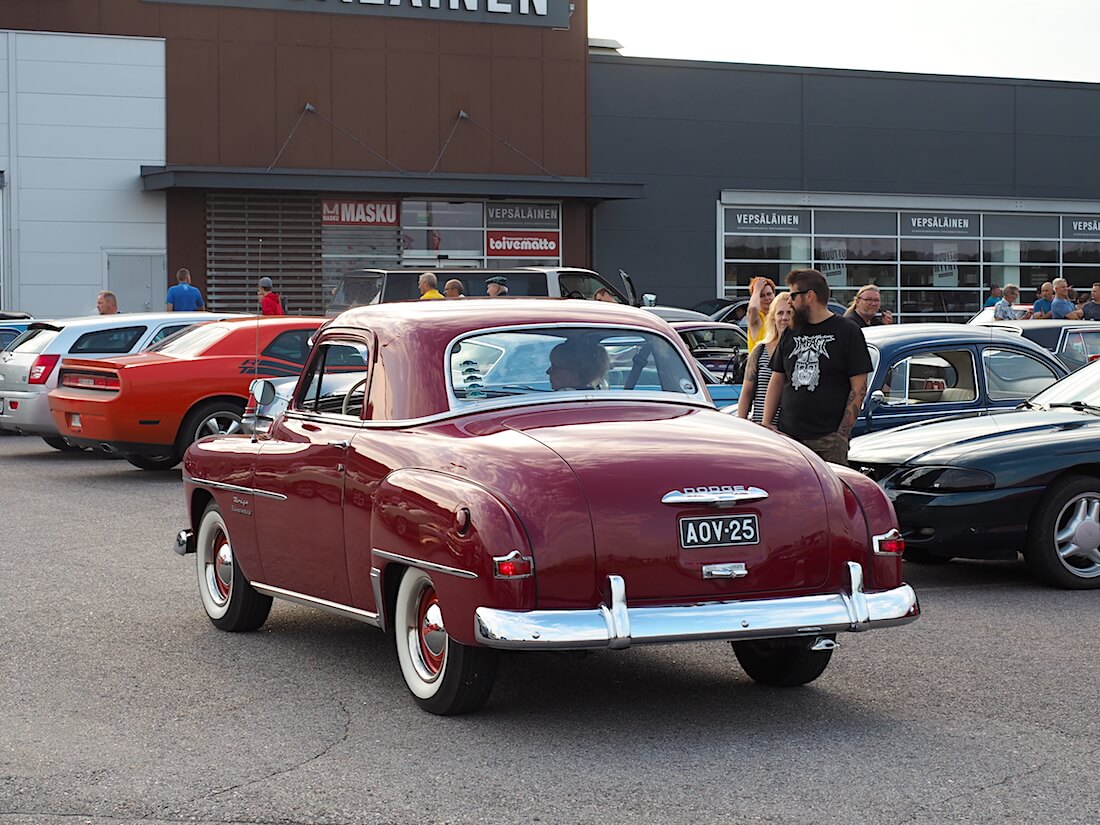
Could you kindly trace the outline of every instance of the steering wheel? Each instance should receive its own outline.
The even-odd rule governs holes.
[[[585,295],[581,292],[577,290],[572,290],[566,293],[565,297],[569,299],[575,299],[586,300]]]
[[[351,400],[352,397],[356,391],[367,383],[368,378],[364,377],[351,386],[345,395],[342,402],[341,409],[341,415],[347,415]]]

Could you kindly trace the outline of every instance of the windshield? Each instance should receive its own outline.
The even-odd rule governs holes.
[[[595,328],[553,328],[506,331],[473,335],[455,344],[451,349],[450,368],[453,394],[459,401],[467,401],[570,390],[607,392],[609,397],[636,392],[672,393],[683,399],[686,395],[704,401],[703,391],[678,349],[666,339],[654,333],[619,329]]]
[[[1052,404],[1080,402],[1100,406],[1100,361],[1096,361],[1074,372],[1031,398],[1032,403],[1047,406]]]
[[[346,273],[336,289],[326,311],[331,314],[353,307],[378,303],[381,299],[384,276],[380,273]],[[411,297],[418,297],[418,293],[414,293]],[[415,291],[415,281],[413,287]]]
[[[176,357],[192,357],[201,354],[227,335],[230,331],[228,327],[215,323],[205,323],[190,327],[174,335],[168,337],[146,350]]]

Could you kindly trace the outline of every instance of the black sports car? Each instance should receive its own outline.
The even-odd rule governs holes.
[[[1048,583],[1070,589],[1100,588],[1100,365],[1099,361],[1081,369],[1034,396],[1016,410],[979,417],[953,418],[897,428],[853,439],[849,455],[850,465],[876,480],[893,500],[910,558],[927,560],[952,558],[1013,559],[1021,549],[1030,567]]]

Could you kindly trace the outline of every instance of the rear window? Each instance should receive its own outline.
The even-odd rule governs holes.
[[[193,357],[201,354],[226,336],[229,332],[229,328],[223,325],[207,323],[191,327],[175,335],[169,336],[153,346],[148,350],[177,357]]]
[[[31,328],[22,333],[9,347],[10,351],[29,354],[41,354],[55,338],[59,334],[60,330],[44,328]]]
[[[80,336],[69,350],[69,354],[101,353],[106,354],[125,354],[132,351],[140,338],[148,330],[145,325],[93,331]]]
[[[162,328],[155,333],[151,340],[150,345],[155,344],[177,333],[189,328],[192,324],[184,324],[180,325],[169,325]]]

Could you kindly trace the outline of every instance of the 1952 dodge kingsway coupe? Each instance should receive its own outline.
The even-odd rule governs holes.
[[[750,678],[771,685],[798,686],[819,677],[830,660],[837,633],[901,624],[920,615],[916,595],[901,579],[902,543],[890,501],[873,481],[848,468],[827,465],[796,443],[714,410],[687,348],[667,324],[649,313],[596,302],[470,299],[381,305],[350,310],[319,331],[290,404],[262,436],[214,436],[193,443],[184,457],[184,478],[190,525],[176,537],[177,553],[195,552],[201,602],[214,625],[226,631],[250,631],[265,623],[273,596],[317,607],[393,630],[402,674],[417,702],[430,713],[451,714],[477,709],[489,696],[500,651],[620,648],[646,643],[727,639]]]

